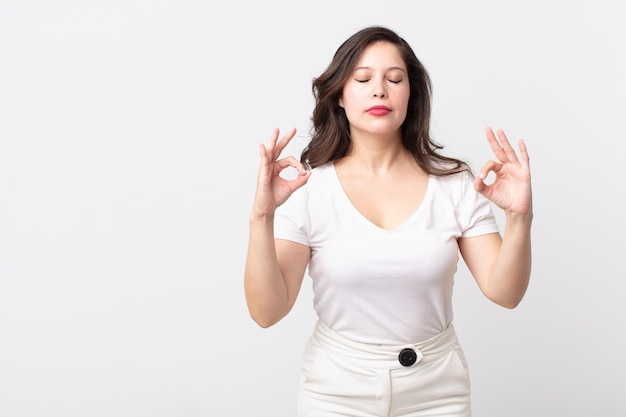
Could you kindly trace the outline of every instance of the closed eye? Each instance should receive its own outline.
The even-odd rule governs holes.
[[[389,82],[396,84],[398,84],[404,80],[402,79],[388,79]],[[369,79],[361,79],[355,78],[354,80],[357,82],[361,83],[365,83],[371,80]]]

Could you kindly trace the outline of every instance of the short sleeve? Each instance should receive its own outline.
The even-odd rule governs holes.
[[[309,237],[309,220],[306,188],[302,187],[294,192],[285,203],[278,207],[275,213],[274,224],[274,235],[275,239],[282,239],[291,241],[308,246],[310,246]]]
[[[462,174],[462,197],[458,207],[458,218],[462,233],[461,237],[472,237],[496,232],[500,232],[492,207],[492,203],[484,196],[474,189],[474,184],[473,177],[467,173]]]

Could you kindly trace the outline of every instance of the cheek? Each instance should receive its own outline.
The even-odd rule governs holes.
[[[408,107],[410,95],[409,92],[407,92],[401,96],[400,99],[402,106],[405,109],[405,113]]]
[[[408,111],[409,98],[409,94],[408,93],[404,95],[403,96],[401,100],[402,100],[402,104],[401,109],[402,107],[402,112],[401,119],[404,121],[406,119]]]
[[[348,88],[346,88],[342,91],[342,95],[340,99],[340,104],[345,107],[348,106],[353,102],[354,92]]]
[[[407,107],[408,107],[408,103],[410,96],[410,89],[408,88],[402,92],[403,101],[405,102]]]

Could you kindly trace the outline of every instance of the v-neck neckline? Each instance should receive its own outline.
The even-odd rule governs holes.
[[[426,190],[420,203],[412,213],[408,217],[392,228],[388,229],[378,225],[372,221],[357,208],[349,197],[345,190],[337,172],[334,162],[333,161],[330,165],[336,185],[344,203],[346,205],[364,222],[371,227],[386,233],[391,233],[400,230],[410,224],[421,212],[424,205],[429,202],[432,192],[432,188],[433,176],[429,174]]]

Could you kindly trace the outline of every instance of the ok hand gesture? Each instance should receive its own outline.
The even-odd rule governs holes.
[[[260,164],[258,172],[257,187],[252,211],[254,215],[263,216],[273,215],[276,208],[285,202],[291,194],[306,183],[310,176],[310,171],[306,170],[304,165],[292,156],[279,159],[281,153],[295,135],[297,129],[293,128],[289,131],[278,141],[279,129],[275,128],[271,137],[267,145],[259,144]],[[298,176],[292,180],[288,180],[280,176],[281,172],[288,167],[296,168]]]
[[[524,216],[532,215],[532,201],[531,180],[529,164],[529,156],[524,141],[520,139],[519,144],[521,161],[502,130],[497,130],[497,139],[492,128],[486,128],[486,135],[491,148],[499,162],[489,161],[483,166],[476,179],[475,188],[477,190],[508,214]],[[490,172],[495,172],[495,181],[489,185],[484,182]]]

